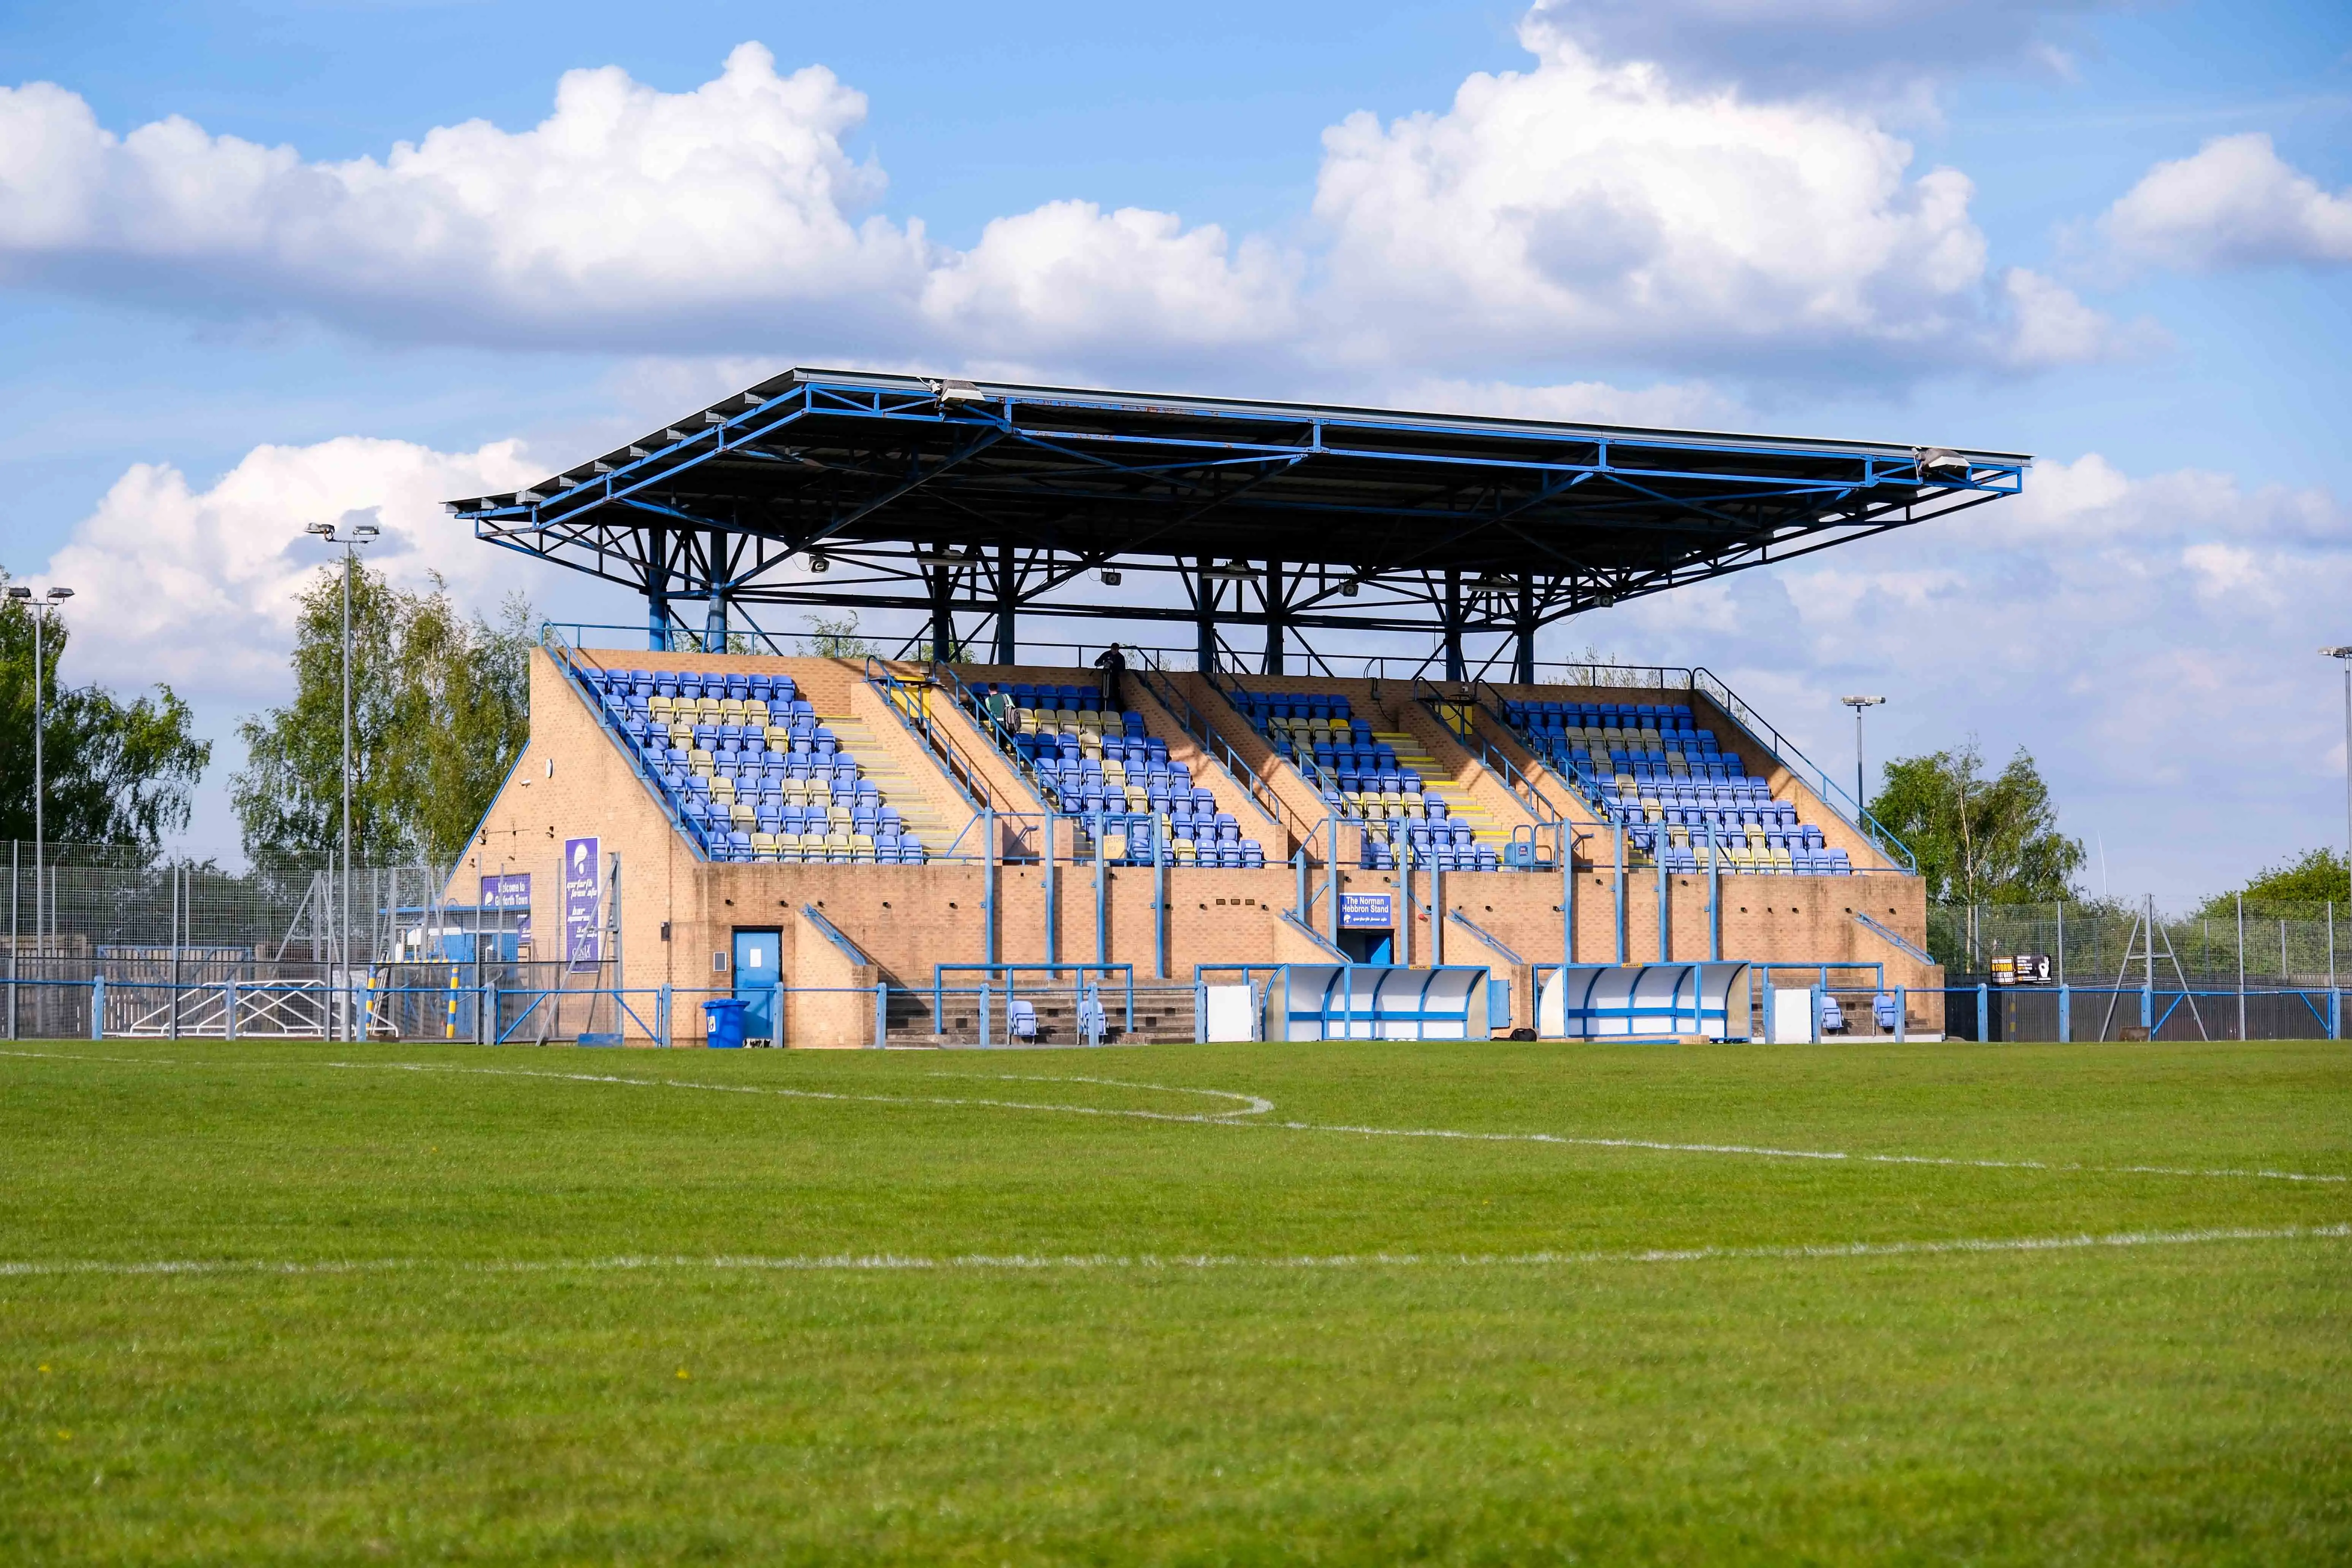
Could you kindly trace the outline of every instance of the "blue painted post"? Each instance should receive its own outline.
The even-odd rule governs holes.
[[[979,1012],[978,1026],[978,1045],[984,1049],[991,1046],[991,1022],[990,1018],[991,989],[987,977],[984,973],[978,989]]]
[[[1297,918],[1303,922],[1310,921],[1308,872],[1307,847],[1302,844],[1294,855],[1296,879],[1295,909]]]
[[[1615,962],[1622,966],[1628,963],[1627,902],[1628,899],[1627,837],[1624,824],[1621,819],[1615,826]]]
[[[1895,1024],[1895,1041],[1902,1044],[1906,1038],[1907,1013],[1907,988],[1898,986],[1894,993],[1896,1003],[1896,1018]]]
[[[877,982],[876,986],[875,1026],[874,1048],[879,1049],[887,1047],[887,982]]]
[[[2058,1036],[2060,1043],[2071,1043],[2071,987],[2062,981],[2058,994]]]
[[[1166,870],[1166,833],[1163,822],[1155,815],[1153,829],[1153,888],[1155,978],[1164,980],[1169,978],[1168,952]]]
[[[1664,853],[1664,834],[1662,828],[1654,841],[1654,853],[1657,872],[1657,911],[1659,963],[1672,963],[1670,912],[1671,905],[1669,872]]]
[[[1720,962],[1722,958],[1719,844],[1716,826],[1709,822],[1707,829],[1709,886],[1708,898],[1710,961]]]
[[[1339,823],[1338,813],[1327,814],[1328,852],[1327,868],[1328,882],[1327,894],[1328,937],[1335,946],[1339,943],[1340,920]]]
[[[1045,870],[1043,875],[1045,941],[1044,949],[1045,962],[1049,964],[1058,963],[1057,816],[1048,800],[1044,826]]]
[[[2343,992],[2339,990],[2332,990],[2330,994],[2330,1014],[2329,1027],[2331,1039],[2340,1039],[2344,1038],[2342,1016]]]
[[[983,923],[983,963],[991,964],[997,963],[996,923],[996,819],[993,808],[984,808],[982,814],[983,864],[983,896],[982,900]]]
[[[1097,814],[1094,826],[1094,885],[1096,952],[1095,962],[1098,964],[1108,963],[1107,882],[1105,858],[1105,823],[1101,814]]]
[[[781,981],[772,988],[771,1019],[771,1037],[773,1047],[782,1048],[785,1043],[785,1011],[786,987]]]
[[[236,1030],[237,986],[233,980],[224,984],[225,1022],[225,1038],[231,1040],[237,1038]]]
[[[1977,987],[1977,1038],[1979,1043],[1985,1043],[1989,1037],[1989,985],[1980,982]]]
[[[1574,928],[1576,881],[1573,862],[1573,836],[1565,818],[1560,823],[1561,847],[1559,856],[1562,879],[1560,907],[1561,920],[1561,964],[1565,966],[1574,962]]]
[[[102,973],[92,977],[90,1038],[94,1041],[103,1039],[105,995],[105,982]]]

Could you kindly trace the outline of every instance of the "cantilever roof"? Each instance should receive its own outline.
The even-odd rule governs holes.
[[[1562,613],[1922,521],[2018,491],[2030,459],[2021,454],[1455,416],[803,369],[777,376],[521,491],[451,502],[481,538],[653,593],[690,593],[698,576],[740,602],[848,602],[782,569],[809,552],[932,559],[1009,547],[1085,568],[1108,562],[1174,570],[1210,557],[1286,563],[1359,583],[1438,573],[1555,583]],[[674,538],[721,541],[678,555]]]

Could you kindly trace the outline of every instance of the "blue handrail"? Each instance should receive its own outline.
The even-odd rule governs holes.
[[[1316,842],[1316,826],[1303,823],[1267,783],[1249,765],[1190,700],[1175,689],[1163,671],[1148,659],[1129,668],[1149,691],[1200,745],[1208,760],[1228,774],[1237,788],[1298,846],[1308,847],[1311,855]]]
[[[865,659],[864,677],[907,731],[932,752],[950,782],[976,812],[994,808],[993,795],[985,778],[978,773],[976,764],[947,736],[940,732],[930,719],[928,704],[912,699],[908,693],[923,689],[903,679],[871,656]]]
[[[1564,816],[1525,773],[1497,752],[1475,731],[1474,718],[1469,729],[1459,729],[1448,720],[1443,709],[1468,707],[1474,713],[1482,708],[1475,685],[1468,702],[1443,694],[1434,684],[1417,675],[1413,679],[1412,696],[1465,751],[1496,775],[1509,791],[1532,811],[1540,826],[1556,826]],[[1508,731],[1508,723],[1496,715],[1504,731]]]

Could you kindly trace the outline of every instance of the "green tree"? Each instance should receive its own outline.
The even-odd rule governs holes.
[[[800,639],[803,656],[852,659],[860,659],[873,655],[876,650],[869,640],[859,635],[857,616],[853,612],[835,620],[816,615],[804,617],[810,635]]]
[[[362,562],[352,580],[352,854],[361,864],[450,863],[461,849],[527,739],[530,607],[519,595],[507,600],[495,620],[461,616],[436,574],[427,592],[401,591]],[[249,755],[231,786],[247,854],[257,862],[315,861],[339,851],[342,746],[341,707],[342,568],[327,567],[299,597],[291,703],[247,719],[239,728]]]
[[[194,738],[192,710],[167,685],[128,702],[98,687],[59,687],[58,664],[72,632],[67,616],[51,613],[41,633],[43,826],[49,842],[131,846],[152,856],[164,836],[187,825],[194,791],[210,760],[211,743]],[[34,612],[22,601],[0,599],[0,837],[30,840],[34,835]]]
[[[1871,815],[1913,850],[1931,900],[1994,903],[2047,902],[2068,897],[2073,878],[2086,858],[2084,846],[2058,832],[2056,809],[2029,752],[2021,746],[1998,775],[1987,777],[1979,742],[1972,737],[1959,749],[1897,760],[1887,765],[1885,787],[1870,806]]]
[[[2250,910],[2257,906],[2316,906],[2326,903],[2352,904],[2352,874],[2347,874],[2347,858],[2326,848],[2314,848],[2294,860],[2263,869],[2242,888],[2214,896],[2197,911],[2197,917],[2220,918],[2233,914],[2237,899],[2242,897]]]

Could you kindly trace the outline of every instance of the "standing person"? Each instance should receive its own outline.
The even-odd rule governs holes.
[[[1108,711],[1124,711],[1122,685],[1127,667],[1127,660],[1119,646],[1114,643],[1094,661],[1095,667],[1102,671],[1102,709]]]

